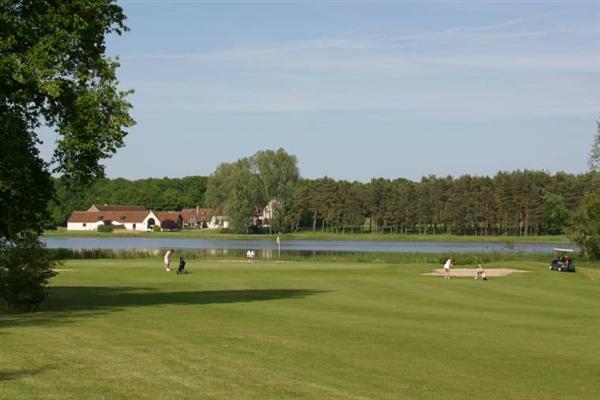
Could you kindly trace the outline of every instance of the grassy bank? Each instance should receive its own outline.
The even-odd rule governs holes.
[[[0,314],[0,334],[2,338],[2,362],[0,366],[0,399],[364,399],[595,399],[600,389],[600,345],[598,340],[600,317],[599,271],[583,269],[577,274],[551,273],[541,262],[503,262],[492,266],[524,269],[531,272],[482,282],[464,278],[448,280],[420,275],[438,265],[419,264],[281,263],[259,261],[254,264],[193,260],[189,263],[190,274],[182,276],[164,272],[159,259],[67,261],[52,281],[51,296],[39,314]]]
[[[435,235],[413,234],[365,233],[353,233],[311,232],[302,232],[279,235],[282,240],[349,240],[398,241],[456,242],[491,242],[512,243],[523,242],[569,243],[570,241],[565,235],[517,236],[492,236],[470,235],[457,235],[439,234]],[[251,239],[274,240],[277,235],[259,234],[236,234],[224,233],[213,230],[185,230],[174,232],[137,232],[121,230],[116,230],[111,233],[106,233],[90,231],[71,231],[62,228],[47,231],[43,234],[48,237],[133,237],[156,238],[189,238],[235,240]]]
[[[439,264],[443,263],[450,257],[454,258],[456,265],[475,265],[479,263],[486,263],[505,261],[522,261],[549,262],[551,257],[548,253],[495,252],[467,253],[449,253],[385,252],[318,252],[314,254],[309,252],[303,253],[283,252],[280,257],[272,253],[268,253],[268,258],[259,251],[257,258],[275,261],[308,261],[316,263],[382,263],[415,264],[422,263]],[[131,259],[150,258],[160,260],[164,255],[164,250],[127,249],[123,250],[89,249],[74,250],[70,249],[48,249],[54,260],[75,260],[112,259]],[[175,261],[181,256],[188,260],[222,261],[228,260],[245,261],[245,250],[228,250],[224,252],[218,252],[203,250],[177,250],[175,254]]]

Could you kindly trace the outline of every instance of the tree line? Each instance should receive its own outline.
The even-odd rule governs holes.
[[[55,179],[56,198],[50,205],[51,222],[56,225],[63,225],[71,211],[87,209],[92,204],[142,205],[149,209],[162,210],[178,210],[195,206],[220,208],[231,220],[231,229],[236,232],[248,232],[257,230],[252,221],[260,209],[270,202],[273,207],[273,218],[266,230],[285,232],[305,230],[347,233],[360,232],[478,235],[550,235],[564,233],[573,215],[588,193],[600,193],[600,175],[597,171],[578,175],[563,173],[552,174],[542,171],[523,171],[499,172],[494,176],[424,177],[418,182],[402,179],[374,179],[367,183],[338,180],[326,177],[317,179],[303,179],[299,177],[296,158],[281,149],[275,151],[264,151],[232,163],[222,163],[210,177],[196,176],[177,178],[130,180],[122,179],[101,179],[86,189],[75,189],[65,184],[62,179]]]
[[[137,180],[128,180],[123,178],[111,179],[101,179],[96,181],[90,186],[81,187],[61,178],[54,178],[55,196],[49,205],[49,227],[64,226],[72,211],[88,209],[92,204],[101,205],[105,204],[118,205],[141,205],[153,210],[178,210],[194,207],[202,204],[208,178],[201,176],[191,176],[182,178],[152,178]]]
[[[428,176],[417,182],[402,179],[374,179],[367,183],[339,181],[328,178],[300,181],[294,197],[296,201],[290,215],[290,224],[287,228],[292,231],[304,228],[315,230],[338,232],[349,232],[362,231],[400,233],[476,235],[521,235],[560,234],[564,232],[574,211],[580,206],[586,194],[600,188],[600,175],[596,173],[577,175],[563,173],[551,174],[541,171],[498,172],[494,177],[465,175],[457,178]]]

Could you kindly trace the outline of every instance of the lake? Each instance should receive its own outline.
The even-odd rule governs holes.
[[[507,252],[540,253],[551,253],[554,247],[573,249],[577,250],[576,246],[571,244],[539,243],[463,242],[364,241],[352,240],[339,241],[316,240],[283,240],[281,244],[281,251],[298,253],[309,252],[313,253],[324,252],[408,252],[433,253]],[[207,239],[131,238],[126,237],[114,238],[101,237],[97,238],[48,237],[42,239],[48,248],[89,249],[111,249],[115,250],[136,249],[177,249],[214,251],[221,253],[231,250],[240,250],[251,249],[265,251],[277,251],[277,242],[269,240],[227,240]]]

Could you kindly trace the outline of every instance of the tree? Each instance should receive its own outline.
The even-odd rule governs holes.
[[[209,179],[207,186],[206,197],[207,201],[211,206],[223,209],[224,214],[228,216],[230,220],[230,229],[237,233],[247,233],[252,219],[255,215],[258,207],[265,202],[264,197],[261,196],[260,183],[258,176],[252,170],[253,161],[249,158],[245,158],[232,163],[225,163],[221,164]]]
[[[581,249],[585,257],[591,259],[600,260],[600,194],[593,193],[586,196],[582,205],[576,212],[573,218],[570,230],[569,236]]]
[[[545,233],[553,235],[561,234],[567,226],[569,221],[569,213],[566,207],[565,202],[563,197],[555,194],[547,194],[544,198],[543,223]]]
[[[105,36],[113,32],[119,34],[126,30],[122,9],[111,0],[99,1],[75,0],[61,2],[33,0],[0,0],[0,138],[1,145],[0,170],[0,283],[2,298],[25,309],[33,309],[42,299],[43,287],[51,271],[51,262],[46,258],[33,259],[41,248],[38,237],[46,221],[48,201],[53,197],[53,186],[50,174],[50,165],[41,159],[35,145],[40,142],[37,133],[42,124],[58,133],[57,146],[53,158],[54,172],[61,173],[74,185],[84,185],[104,175],[104,168],[100,161],[111,157],[123,143],[127,128],[134,124],[129,114],[131,105],[125,100],[129,92],[118,91],[116,75],[118,62],[105,56]],[[30,283],[20,286],[11,277],[18,272],[20,282]],[[29,299],[24,302],[13,299]]]
[[[299,179],[299,171],[297,165],[297,158],[287,153],[284,149],[281,148],[276,151],[270,150],[257,152],[252,158],[255,163],[265,200],[271,204],[273,209],[273,217],[270,223],[269,227],[271,234],[273,228],[278,231],[286,229],[291,226],[291,217],[289,213],[291,206],[294,191]]]
[[[168,219],[163,221],[162,221],[160,225],[162,230],[171,231],[179,229],[179,225],[175,221]]]
[[[591,150],[589,154],[588,163],[589,169],[592,171],[600,171],[600,119],[597,123],[597,132],[594,139]]]

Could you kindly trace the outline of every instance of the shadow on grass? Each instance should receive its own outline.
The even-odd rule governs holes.
[[[31,369],[11,370],[5,371],[0,369],[0,382],[5,381],[16,380],[34,376],[44,372],[49,368],[47,367],[42,367],[38,368]]]
[[[320,290],[304,289],[255,289],[165,292],[153,288],[137,287],[96,287],[74,286],[54,286],[49,288],[49,298],[42,304],[41,312],[30,314],[23,314],[11,313],[0,318],[0,327],[38,325],[73,322],[70,320],[91,317],[110,312],[121,311],[126,308],[171,305],[197,305],[239,303],[303,298],[325,292]]]
[[[268,301],[284,299],[302,298],[323,292],[309,289],[255,289],[163,292],[152,288],[128,287],[89,287],[67,286],[56,286],[50,288],[49,297],[41,309],[48,311],[91,310],[145,306],[170,305],[197,305]]]

